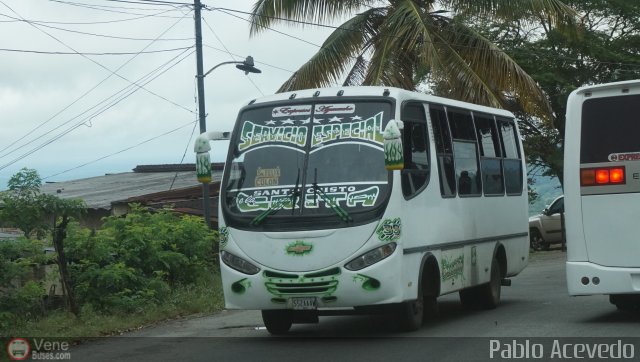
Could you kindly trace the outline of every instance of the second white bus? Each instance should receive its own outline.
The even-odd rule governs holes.
[[[640,80],[636,80],[582,87],[576,90],[568,98],[566,123],[564,164],[565,218],[567,245],[566,273],[569,295],[609,294],[611,302],[621,309],[640,308]]]
[[[240,111],[232,136],[221,188],[219,217],[222,279],[227,309],[260,309],[268,332],[275,334],[287,333],[293,323],[317,322],[319,315],[390,311],[407,331],[420,328],[424,317],[435,311],[437,296],[459,291],[463,304],[493,308],[500,302],[500,287],[527,265],[529,252],[527,197],[524,158],[517,125],[511,112],[393,88],[371,87],[347,87],[305,90],[279,94],[252,101]]]

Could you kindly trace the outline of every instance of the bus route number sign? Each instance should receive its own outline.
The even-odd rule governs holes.
[[[317,301],[315,297],[296,297],[288,299],[288,308],[295,310],[313,310],[317,309]]]

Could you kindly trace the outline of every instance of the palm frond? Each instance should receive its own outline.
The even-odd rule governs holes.
[[[381,16],[380,9],[373,8],[355,16],[343,24],[326,39],[321,48],[311,59],[300,67],[280,88],[278,92],[326,86],[338,81],[355,58],[365,50],[375,28],[374,23],[378,22],[377,18]]]
[[[552,111],[547,99],[535,81],[512,59],[488,40],[464,25],[452,20],[442,21],[437,34],[439,52],[446,60],[444,67],[440,67],[436,70],[439,77],[447,80],[450,86],[451,95],[461,100],[497,107],[507,108],[511,101],[515,99],[525,112],[549,120],[552,116]]]
[[[325,23],[339,18],[350,13],[357,11],[363,7],[374,4],[377,1],[371,0],[257,0],[254,5],[250,18],[251,22],[250,34],[253,35],[265,29],[274,23],[286,21],[285,19],[296,21]]]
[[[518,19],[527,20],[538,19],[542,17],[549,19],[552,25],[575,27],[578,22],[579,17],[577,12],[571,7],[560,0],[438,0],[442,7],[452,10],[457,13],[475,15],[497,19],[510,20]]]
[[[362,54],[357,57],[350,71],[348,72],[342,85],[345,86],[354,86],[361,85],[365,79],[366,73],[368,66],[368,62]]]

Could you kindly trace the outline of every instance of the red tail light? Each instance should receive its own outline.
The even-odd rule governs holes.
[[[596,186],[621,184],[625,183],[625,167],[607,167],[605,168],[586,168],[580,170],[581,174],[580,173],[581,186]]]

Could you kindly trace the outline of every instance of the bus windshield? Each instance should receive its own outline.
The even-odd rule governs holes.
[[[363,217],[380,208],[386,201],[389,191],[390,176],[384,165],[382,130],[391,117],[392,103],[384,101],[348,101],[341,103],[319,102],[261,105],[245,109],[240,115],[233,137],[224,180],[223,197],[227,219],[243,220],[242,224],[251,224],[293,222],[301,216],[313,216],[327,219],[336,224],[336,219],[364,221]]]

